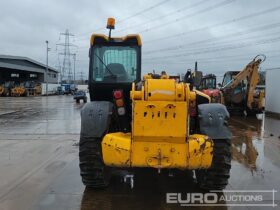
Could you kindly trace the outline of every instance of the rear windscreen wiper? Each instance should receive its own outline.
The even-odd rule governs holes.
[[[105,67],[108,72],[110,73],[113,78],[118,78],[116,77],[118,76],[113,73],[112,72],[103,61],[97,54],[94,54]]]

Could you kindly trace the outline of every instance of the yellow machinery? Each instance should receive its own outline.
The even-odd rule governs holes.
[[[259,81],[259,71],[258,73],[259,66],[265,59],[265,55],[264,58],[260,58],[257,56],[248,64],[247,64],[245,68],[240,71],[230,71],[225,73],[221,90],[223,94],[224,103],[230,111],[238,110],[248,112],[260,112],[264,109],[265,103],[265,90],[257,90],[256,88]]]
[[[35,95],[41,95],[42,93],[42,87],[40,83],[35,84],[35,88],[34,86],[35,91]]]
[[[12,81],[7,81],[2,85],[1,85],[0,89],[0,93],[2,92],[2,94],[0,94],[1,96],[11,96],[11,90],[14,86],[14,82]]]
[[[189,86],[182,83],[176,83],[175,80],[155,79],[147,79],[140,90],[135,90],[134,83],[131,93],[133,122],[132,123],[132,133],[110,133],[104,136],[102,143],[102,150],[104,163],[109,166],[128,167],[151,167],[159,169],[164,168],[196,169],[200,168],[209,168],[212,162],[213,142],[208,136],[197,134],[189,135],[188,130],[188,112],[187,108],[191,99],[193,102],[196,98],[194,92],[190,92]]]
[[[5,88],[4,85],[0,85],[0,96],[4,95]]]
[[[32,96],[37,96],[42,94],[42,88],[40,83],[36,83],[32,81],[33,82],[26,82],[26,85],[25,86],[27,94],[25,95]]]
[[[18,85],[20,86],[17,86],[11,89],[11,96],[25,96],[26,94],[26,89],[22,86]]]
[[[209,189],[223,189],[227,184],[231,165],[230,141],[231,135],[226,125],[229,115],[224,105],[211,103],[208,96],[196,90],[191,91],[188,83],[179,83],[172,79],[163,71],[161,75],[151,74],[145,75],[142,82],[141,77],[141,40],[139,35],[131,35],[115,38],[111,37],[111,31],[114,27],[114,19],[110,18],[106,27],[110,29],[109,36],[93,34],[90,41],[89,90],[91,102],[84,105],[81,111],[81,128],[79,148],[80,172],[83,182],[86,186],[95,188],[106,187],[110,182],[110,177],[114,174],[114,170],[125,168],[133,173],[134,168],[152,168],[158,171],[179,169],[184,170],[195,170],[196,177],[199,187]]]

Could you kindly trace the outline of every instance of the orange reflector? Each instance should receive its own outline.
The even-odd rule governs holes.
[[[117,107],[123,107],[124,105],[124,103],[122,99],[118,99],[114,102],[116,102]]]
[[[107,21],[107,29],[114,29],[115,27],[115,19],[113,18],[108,18]]]

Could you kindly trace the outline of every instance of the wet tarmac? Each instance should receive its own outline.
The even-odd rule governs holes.
[[[219,207],[212,206],[188,207],[177,204],[166,204],[166,193],[185,193],[202,192],[193,180],[191,171],[187,172],[176,171],[171,177],[168,173],[157,174],[156,170],[138,170],[135,174],[135,185],[132,190],[128,184],[122,182],[122,177],[115,177],[110,186],[104,190],[85,189],[80,179],[78,161],[78,144],[80,125],[80,110],[84,104],[75,104],[71,96],[53,96],[49,97],[9,98],[0,98],[0,210],[38,210],[74,210],[78,209],[87,210],[93,209],[104,210],[161,209],[169,210],[174,209],[273,209],[263,206],[255,207],[251,206],[239,207],[226,206],[228,202],[221,202]],[[254,191],[277,190],[274,196],[277,205],[274,209],[279,209],[280,169],[280,121],[268,117],[263,121],[258,120],[254,117],[249,118],[233,117],[230,122],[230,128],[233,134],[232,147],[233,160],[230,180],[226,191],[249,190]],[[263,197],[268,203],[272,203],[272,197],[269,193]]]

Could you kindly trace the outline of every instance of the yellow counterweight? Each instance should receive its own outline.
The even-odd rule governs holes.
[[[188,129],[189,125],[188,118],[188,109],[190,101],[195,100],[195,92],[190,91],[188,84],[178,83],[174,80],[168,79],[151,79],[147,78],[140,89],[136,91],[134,83],[131,91],[132,109],[132,132],[124,134],[120,132],[107,134],[103,139],[102,144],[102,149],[103,159],[106,165],[122,167],[140,167],[167,168],[179,168],[186,169],[209,168],[212,161],[213,141],[206,136],[197,134],[193,135],[188,135]]]

